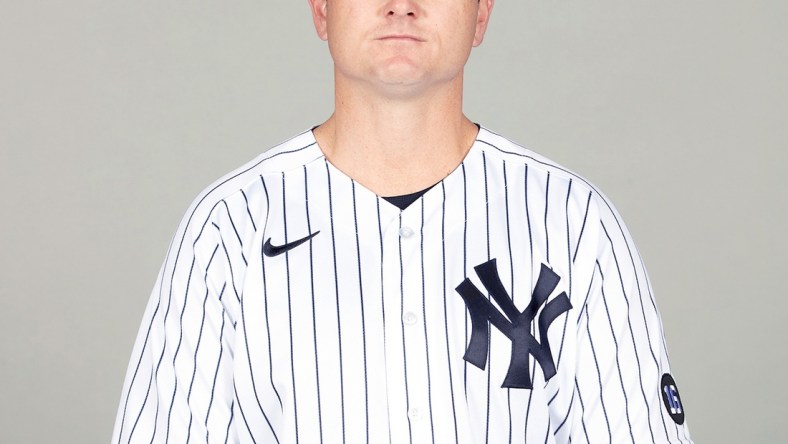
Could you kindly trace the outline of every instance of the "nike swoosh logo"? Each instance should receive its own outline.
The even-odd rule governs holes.
[[[269,237],[266,241],[263,247],[263,253],[268,257],[274,257],[282,254],[308,241],[315,236],[320,233],[320,230],[301,239],[279,246],[275,246],[271,244],[271,238]]]

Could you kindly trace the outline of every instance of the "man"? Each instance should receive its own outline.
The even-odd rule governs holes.
[[[113,442],[444,443],[690,442],[676,385],[671,376],[661,326],[645,271],[629,235],[608,200],[582,178],[468,120],[462,113],[463,69],[472,47],[481,44],[495,0],[309,0],[317,33],[328,42],[335,66],[335,112],[325,123],[274,148],[209,187],[189,209],[175,237],[151,297],[129,367],[117,419]]]

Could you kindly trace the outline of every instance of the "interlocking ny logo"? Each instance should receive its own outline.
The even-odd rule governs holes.
[[[481,369],[485,370],[488,353],[489,335],[488,321],[512,341],[511,358],[509,368],[502,387],[533,389],[529,371],[530,358],[532,354],[540,366],[547,381],[557,374],[552,356],[547,333],[549,327],[555,319],[573,307],[564,291],[544,307],[539,317],[538,324],[541,343],[531,334],[531,327],[539,307],[543,305],[556,287],[561,278],[549,268],[543,264],[529,304],[523,312],[519,312],[501,282],[494,258],[474,268],[482,283],[504,313],[499,312],[495,307],[467,277],[456,289],[464,300],[471,317],[472,334],[463,359]]]

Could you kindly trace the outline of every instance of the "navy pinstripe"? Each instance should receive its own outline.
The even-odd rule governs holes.
[[[467,199],[468,201],[467,179],[465,163],[460,165],[462,173],[463,181],[463,211],[464,215],[463,222],[464,220],[463,241],[463,270],[468,270],[467,255],[468,257],[467,248],[468,239],[467,232],[468,206]],[[464,387],[467,397],[467,378],[468,364],[464,362]],[[465,334],[466,342],[469,338],[468,331],[468,316],[465,317]]]
[[[529,166],[525,164],[524,171],[524,194],[524,205],[526,216],[526,221],[529,245],[527,249],[530,256],[530,264],[534,264],[534,251],[533,236],[531,224],[531,217],[530,213],[528,195]],[[533,391],[528,393],[528,401],[524,424],[524,440],[527,437],[528,423],[533,395]],[[535,373],[535,368],[536,364],[532,363],[529,370],[531,380],[533,381]],[[529,280],[535,281],[533,274],[532,272]],[[532,326],[531,333],[535,334],[535,326]]]
[[[552,173],[548,172],[545,187],[545,198],[544,223],[545,233],[546,253],[546,257],[548,264],[550,261],[550,236],[548,230],[549,203],[550,201],[550,182],[551,174]]]
[[[276,387],[273,380],[273,360],[271,352],[271,340],[270,325],[268,309],[268,295],[265,279],[266,274],[265,269],[265,262],[264,254],[261,248],[261,260],[260,262],[262,271],[261,275],[263,280],[264,305],[265,315],[266,335],[268,343],[269,367],[268,371],[271,385],[281,408],[283,405],[282,400]],[[248,341],[245,345],[250,370],[249,371],[253,392],[258,406],[263,413],[264,411],[259,398],[258,393],[254,379],[254,373],[251,366],[252,361]],[[265,181],[261,176],[261,181],[265,195],[266,202],[270,205],[270,199]],[[265,226],[262,232],[266,232],[269,222],[270,212],[267,212]],[[243,316],[244,312],[242,308],[242,317],[244,329],[244,336],[249,337],[245,330],[247,324]],[[243,309],[243,301],[241,305]]]
[[[487,253],[487,260],[491,260],[490,241],[490,220],[488,180],[486,155],[482,152],[482,166],[484,183],[485,220],[486,228],[485,232]],[[492,368],[492,363],[491,359],[492,354],[491,349],[492,348],[491,341],[488,342],[487,368],[491,370],[487,372],[487,397],[486,416],[487,414],[485,433],[485,442],[489,442],[490,412],[490,391]],[[487,296],[488,300],[491,299],[489,293]]]
[[[605,277],[600,268],[600,276],[602,277],[603,287],[601,290],[601,298],[605,308],[613,342],[615,346],[615,360],[622,391],[624,398],[624,412],[630,431],[630,436],[634,444],[634,437],[631,433],[631,429],[632,427],[629,412],[629,403],[623,378],[619,357],[619,346],[612,320],[610,316],[610,312],[604,288]],[[599,268],[599,264],[597,261],[597,265]]]
[[[192,277],[192,272],[193,272],[196,259],[192,259],[186,290],[184,294],[183,307],[180,314],[180,327],[178,341],[172,362],[173,367],[174,367],[183,339],[183,331],[182,327],[183,323],[183,316],[185,312],[188,301],[189,287],[191,285]],[[178,387],[178,382],[176,378],[173,390],[171,403],[168,415],[167,428],[167,442],[169,439],[170,424],[174,402]]]
[[[570,232],[569,209],[573,179],[570,179],[567,187],[567,194],[565,206],[566,218],[566,229],[567,255],[566,257],[567,261],[566,268],[568,271],[568,286],[571,290],[573,287],[572,275],[573,271],[571,256],[571,236]],[[569,317],[565,316],[563,321],[564,325],[563,326],[561,339],[559,347],[558,356],[555,364],[559,367],[564,348],[564,340],[565,340]]]
[[[219,354],[217,361],[216,369],[214,373],[213,384],[212,383],[211,395],[206,414],[205,418],[206,432],[206,441],[209,441],[209,433],[210,431],[207,427],[208,421],[213,403],[215,394],[216,384],[218,378],[219,368],[222,358],[224,351],[223,347],[219,350]],[[225,313],[226,312],[222,311],[222,323],[220,329],[220,333],[219,342],[221,343],[224,338],[225,317]],[[226,288],[226,283],[222,288],[219,294],[219,298],[220,300]]]
[[[294,424],[295,429],[294,434],[296,443],[299,443],[298,424],[298,393],[296,385],[293,334],[292,299],[291,290],[290,252],[287,251],[284,253],[285,261],[288,317],[291,321],[288,323],[289,331],[290,357],[290,367],[291,371]],[[282,177],[282,221],[285,243],[289,239],[288,235],[286,187],[285,176],[283,172]]]
[[[340,387],[340,391],[342,427],[342,442],[346,443],[345,420],[345,391],[344,370],[342,352],[342,336],[341,327],[340,304],[339,286],[337,278],[334,282],[334,294],[336,301],[336,312],[338,341],[339,355]],[[330,221],[332,251],[334,274],[337,275],[337,256],[336,239],[334,223],[334,218],[331,177],[327,159],[325,162]]]
[[[313,245],[309,242],[309,248],[310,252],[309,257],[310,289],[310,293],[312,305],[312,319],[313,337],[315,360],[315,392],[317,397],[318,415],[318,426],[320,441],[323,442],[323,431],[322,406],[320,393],[319,364],[319,357],[316,320],[317,316],[315,308],[314,264]],[[305,213],[308,233],[312,233],[312,228],[309,207],[309,195],[308,176],[306,166],[304,166],[304,187],[305,193],[304,197],[305,209]]]
[[[447,289],[446,280],[446,257],[445,240],[446,236],[445,232],[446,214],[446,196],[445,183],[440,183],[442,195],[441,204],[441,233],[442,285],[444,297],[443,296],[444,320],[444,327],[448,332],[448,315],[446,289]],[[451,362],[451,352],[448,335],[447,334],[446,339],[447,366],[449,383],[451,393],[454,394],[454,387]],[[451,403],[455,443],[459,443],[459,436],[457,428],[457,416],[454,396],[451,396]]]
[[[602,377],[593,343],[592,335],[589,326],[589,315],[588,311],[585,312],[586,318],[586,330],[588,334],[589,338],[589,342],[594,360],[596,368],[599,386],[600,394],[599,400],[603,410],[605,422],[607,427],[608,441],[612,443],[612,432],[610,427],[610,423],[605,405],[604,398],[604,390],[602,382]]]
[[[425,321],[424,326],[425,349],[427,368],[427,382],[428,388],[431,387],[430,359],[429,346],[427,327]],[[420,257],[421,263],[424,264],[424,202],[422,199],[420,203],[421,215],[420,236]],[[422,298],[422,319],[427,319],[426,303],[425,273],[423,264],[421,268]],[[435,437],[433,415],[432,395],[430,390],[427,391],[430,421],[430,429],[432,442],[435,442]]]
[[[576,377],[574,381],[575,391],[577,397],[580,402],[581,406],[581,413],[585,412],[585,408],[577,381]],[[589,438],[585,422],[581,414],[581,423],[583,431],[584,436],[587,443],[591,443],[591,440]]]
[[[505,208],[506,236],[509,257],[511,258],[513,254],[511,238],[509,203],[509,196],[508,183],[506,169],[506,163],[502,161],[503,183]],[[509,418],[508,417],[509,425],[509,442],[512,442],[512,435],[513,427],[512,420],[511,397],[511,389],[507,387],[507,403]],[[512,260],[510,260],[510,285],[512,301],[516,304],[517,298],[514,280],[514,264]]]
[[[353,198],[353,208],[354,230],[356,234],[356,260],[358,272],[359,288],[359,301],[361,313],[362,333],[362,340],[364,353],[364,377],[365,409],[366,429],[365,433],[366,439],[369,443],[369,405],[367,367],[367,359],[366,326],[364,311],[364,298],[363,283],[361,267],[361,250],[358,235],[358,221],[356,205],[355,190],[355,181],[351,182]]]

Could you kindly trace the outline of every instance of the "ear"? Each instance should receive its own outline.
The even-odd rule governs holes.
[[[324,41],[327,40],[327,0],[308,0],[312,14],[315,28],[319,38]]]
[[[482,42],[489,22],[491,13],[494,5],[494,0],[479,0],[478,11],[476,25],[476,30],[474,38],[473,45],[475,47],[479,46]]]

